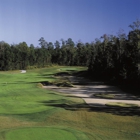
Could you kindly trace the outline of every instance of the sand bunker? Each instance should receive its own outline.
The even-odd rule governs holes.
[[[87,81],[87,85],[83,85],[75,84],[81,81],[81,78],[74,77],[70,76],[69,79],[74,85],[74,87],[58,87],[53,85],[49,86],[44,86],[44,88],[50,89],[55,91],[65,93],[70,94],[70,96],[75,96],[83,98],[87,104],[89,104],[91,106],[100,105],[104,105],[110,102],[121,102],[131,104],[138,104],[136,105],[140,106],[140,98],[139,98],[135,96],[124,92],[118,88],[114,86],[104,85],[103,83],[99,82],[91,82]],[[101,93],[106,94],[113,94],[114,96],[114,98],[112,99],[105,99],[94,96],[96,94],[103,94]],[[84,79],[85,84],[86,83],[86,79]]]

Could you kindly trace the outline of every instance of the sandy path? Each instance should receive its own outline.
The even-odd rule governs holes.
[[[138,104],[136,105],[140,106],[140,98],[137,97],[133,95],[126,93],[122,91],[118,88],[114,86],[110,86],[98,83],[95,83],[91,82],[93,83],[88,83],[88,85],[74,85],[74,87],[59,87],[52,85],[54,86],[44,86],[44,88],[50,89],[55,91],[69,94],[71,96],[75,96],[83,98],[87,104],[89,104],[91,106],[100,105],[104,105],[109,102],[120,102],[132,104]],[[106,93],[113,94],[115,95],[115,99],[103,99],[95,97],[94,94],[98,94],[99,93]],[[74,77],[70,77],[69,80],[70,78],[71,83],[73,83],[73,84],[81,80]]]

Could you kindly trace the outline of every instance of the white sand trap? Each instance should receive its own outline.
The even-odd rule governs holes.
[[[119,102],[123,103],[132,104],[138,104],[136,105],[140,106],[140,101],[130,100],[118,100],[104,99],[99,99],[87,98],[83,98],[87,104],[91,105],[89,106],[94,106],[94,104],[99,104],[104,105],[111,102],[115,102],[119,103]]]
[[[83,98],[87,104],[89,104],[91,106],[95,104],[99,104],[104,105],[107,103],[112,102],[121,102],[131,104],[138,104],[136,105],[140,106],[140,100],[133,100],[121,99],[122,96],[123,98],[123,94],[128,97],[132,95],[125,93],[113,86],[104,86],[106,85],[100,86],[102,85],[98,86],[93,86],[95,85],[91,86],[91,85],[89,86],[80,86],[69,88],[53,86],[45,86],[43,87],[49,89],[59,92],[66,93],[71,96],[74,96]],[[95,98],[94,95],[96,93],[110,93],[111,91],[111,93],[115,92],[114,93],[118,92],[120,93],[117,95],[121,96],[119,101],[117,98],[117,100],[113,99],[105,99]]]

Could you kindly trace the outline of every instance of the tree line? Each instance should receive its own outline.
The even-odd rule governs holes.
[[[42,36],[39,40],[39,47],[35,47],[32,43],[29,47],[26,42],[22,42],[18,44],[14,44],[10,45],[2,40],[0,43],[0,70],[7,70],[26,69],[38,67],[44,67],[51,64],[65,65],[74,66],[87,66],[89,74],[96,78],[113,79],[119,80],[124,79],[137,79],[139,76],[140,51],[140,21],[137,20],[129,26],[131,29],[127,35],[121,31],[116,35],[107,35],[105,34],[91,43],[83,43],[79,40],[76,44],[70,37],[66,40],[61,39],[61,42],[57,41],[55,43],[47,42]]]
[[[34,45],[32,43],[29,47],[26,42],[22,42],[18,44],[9,45],[9,44],[3,41],[0,42],[0,70],[7,70],[26,69],[32,68],[38,67],[36,68],[44,67],[51,64],[65,65],[74,66],[88,66],[91,54],[91,50],[93,46],[93,45],[88,43],[84,44],[81,42],[80,41],[76,44],[73,42],[71,38],[66,39],[65,42],[62,38],[61,42],[57,41],[53,44],[52,42],[46,42],[44,38],[42,36],[39,40],[39,43],[40,47],[34,47]]]

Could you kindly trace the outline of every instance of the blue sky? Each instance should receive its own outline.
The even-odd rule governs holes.
[[[130,30],[128,26],[138,19],[140,20],[140,0],[0,0],[0,41],[4,41],[10,44],[16,44],[25,41],[28,45],[33,44],[36,46],[39,44],[38,40],[43,36],[47,42],[55,42],[57,39],[59,42],[62,37],[65,40],[72,38],[74,42],[78,42],[80,40],[85,43],[86,42],[91,42],[95,40],[95,38],[100,38],[104,34],[116,34],[122,28],[127,35]]]

